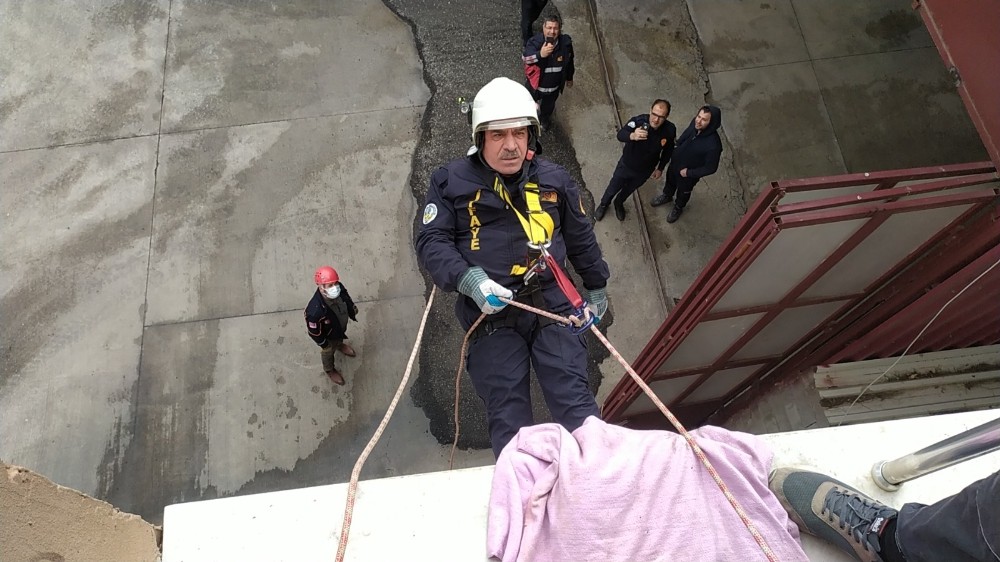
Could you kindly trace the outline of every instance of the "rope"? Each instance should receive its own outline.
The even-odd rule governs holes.
[[[744,524],[770,562],[777,562],[778,558],[757,529],[735,496],[731,492],[694,438],[662,402],[615,348],[598,329],[596,325],[591,325],[590,329],[598,339],[624,368],[636,383],[645,393],[686,441]],[[508,304],[550,319],[562,324],[580,326],[584,322],[574,316],[563,317],[510,299],[497,297]],[[473,331],[486,315],[484,312],[468,332],[463,343],[462,354],[458,373],[461,373],[464,363],[467,341]],[[457,373],[456,381],[455,420],[456,434],[452,449],[453,458],[458,437],[458,416],[459,376]]]
[[[353,468],[349,485],[342,529],[336,558],[336,562],[343,562],[346,550],[351,523],[358,482],[362,466],[373,449],[388,423],[408,381],[423,335],[424,330],[434,298],[436,291],[436,285],[431,292],[418,329],[415,342],[402,379],[392,400],[383,418],[372,437],[357,460]]]

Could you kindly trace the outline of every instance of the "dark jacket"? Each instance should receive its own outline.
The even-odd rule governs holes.
[[[694,118],[678,139],[672,157],[668,174],[672,175],[676,174],[676,181],[689,181],[695,184],[698,179],[716,172],[718,168],[723,147],[717,131],[721,124],[721,110],[715,106],[709,106],[712,119],[703,131],[699,131],[694,127]],[[687,178],[679,177],[679,171],[687,167]]]
[[[574,54],[571,36],[564,34],[559,36],[553,51],[548,57],[542,58],[540,52],[545,40],[544,35],[540,33],[529,39],[524,48],[523,57],[528,89],[535,100],[539,100],[543,95],[550,95],[554,93],[561,92],[566,81],[572,81],[575,73]]]
[[[341,340],[346,339],[346,326],[342,326],[334,312],[327,305],[318,287],[312,298],[304,310],[304,315],[309,335],[319,346],[326,346],[330,340]],[[357,308],[346,287],[340,282],[341,292],[338,298],[343,300],[347,307],[348,315],[351,320],[357,321],[356,314]]]
[[[528,266],[528,238],[517,216],[492,188],[497,175],[479,160],[479,154],[450,162],[432,174],[421,226],[416,236],[415,245],[419,263],[431,276],[435,284],[446,291],[455,291],[462,274],[472,266],[481,266],[491,279],[513,291],[519,290],[523,284],[523,276],[512,273],[512,265]],[[523,214],[527,211],[522,192],[524,184],[531,178],[540,186],[542,209],[553,218],[554,226],[550,253],[561,264],[571,262],[587,289],[605,288],[609,273],[591,224],[585,214],[579,189],[564,168],[542,158],[536,158],[528,163],[527,174],[520,179],[506,183],[513,203]],[[538,278],[546,308],[558,314],[572,309],[557,285],[551,271],[544,271]],[[466,329],[479,315],[480,311],[471,298],[459,297],[456,310]]]
[[[674,140],[676,136],[676,126],[667,119],[657,130],[649,127],[649,114],[642,114],[633,117],[621,128],[617,135],[619,141],[625,143],[621,161],[629,170],[639,175],[649,176],[654,169],[664,170],[674,150]],[[633,141],[629,139],[630,134],[645,125],[648,136],[646,140],[640,141]]]

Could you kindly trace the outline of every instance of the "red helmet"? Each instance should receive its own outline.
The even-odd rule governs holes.
[[[339,276],[333,268],[329,266],[322,266],[317,269],[314,275],[314,280],[317,285],[321,285],[339,282]]]

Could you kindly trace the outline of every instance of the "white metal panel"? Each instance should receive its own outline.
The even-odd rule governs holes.
[[[682,377],[651,382],[649,386],[661,401],[666,405],[680,394],[684,390],[697,379],[701,375],[690,375]],[[657,410],[656,406],[652,402],[645,394],[640,392],[639,396],[633,402],[626,411],[625,417],[639,413]]]
[[[814,328],[822,323],[834,312],[844,305],[841,301],[787,309],[775,318],[759,333],[738,351],[731,359],[735,360],[786,353],[792,345]]]
[[[952,222],[961,214],[969,209],[971,205],[957,205],[949,207],[944,207],[894,214],[809,289],[803,294],[804,298],[834,296],[861,292],[904,258]]]
[[[817,225],[806,228],[782,230],[732,286],[712,310],[719,311],[776,303],[811,272],[829,255],[863,225],[866,219],[858,219]]]
[[[721,398],[741,384],[751,375],[760,368],[760,364],[750,366],[728,369],[716,372],[690,395],[683,400],[682,404],[692,404]]]
[[[677,371],[712,364],[718,356],[748,330],[765,313],[758,313],[749,315],[698,323],[697,326],[668,358],[658,371],[662,372]]]

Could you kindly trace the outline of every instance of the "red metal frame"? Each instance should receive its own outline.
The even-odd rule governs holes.
[[[1000,245],[987,252],[957,273],[948,278],[888,320],[832,357],[830,362],[855,361],[875,356],[888,354],[904,349],[923,328],[929,318],[926,314],[933,309],[939,310],[955,295],[1000,259]],[[942,314],[914,346],[910,353],[919,353],[944,349],[956,342],[1000,340],[1000,265],[988,273],[944,310]],[[980,327],[996,323],[997,330],[983,332]]]
[[[637,373],[649,382],[702,374],[668,404],[676,413],[679,409],[703,412],[706,404],[721,406],[779,367],[784,371],[790,360],[804,357],[803,349],[813,344],[823,345],[830,340],[827,326],[822,325],[812,330],[781,355],[732,361],[732,357],[783,312],[797,307],[835,302],[844,302],[828,320],[851,315],[872,293],[901,273],[913,261],[944,241],[965,222],[972,220],[977,211],[999,199],[995,190],[925,195],[997,181],[995,170],[989,162],[958,165],[772,183],[726,240],[672,313],[656,332],[634,363]],[[711,312],[715,306],[781,230],[840,221],[865,218],[869,219],[805,278],[773,304]],[[808,289],[855,249],[891,216],[900,213],[932,209],[953,205],[967,205],[971,208],[942,228],[903,260],[891,267],[863,292],[828,297],[801,299]],[[662,366],[701,322],[761,313],[765,314],[707,366],[665,371]],[[716,372],[753,365],[762,365],[722,398],[709,398],[695,405],[683,402]],[[604,406],[604,416],[618,422],[641,391],[630,379],[624,378],[612,391]],[[778,203],[785,193],[862,185],[871,191],[854,195],[830,197],[782,205]],[[900,181],[933,180],[923,184],[895,187]],[[645,415],[640,412],[628,415],[629,419]]]
[[[957,88],[995,166],[1000,167],[1000,105],[997,101],[1000,88],[1000,40],[1000,3],[995,0],[919,0],[915,3],[941,56],[956,82]]]

